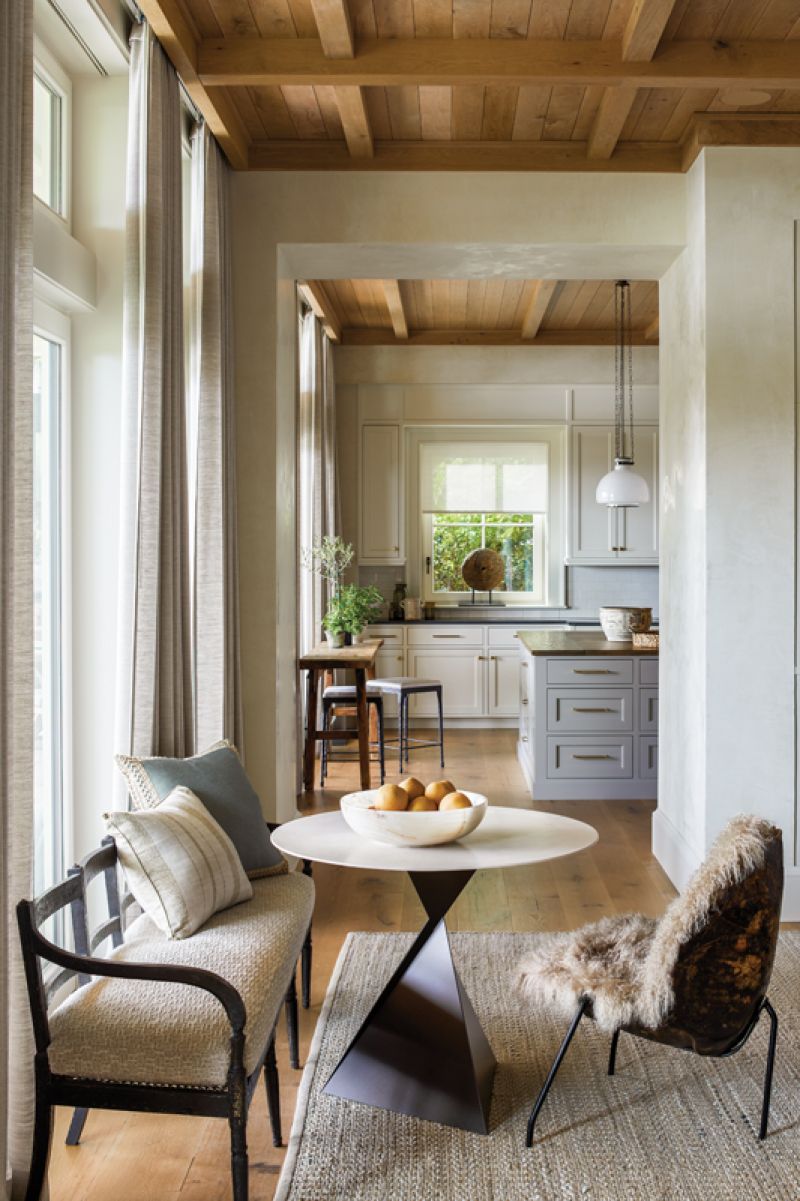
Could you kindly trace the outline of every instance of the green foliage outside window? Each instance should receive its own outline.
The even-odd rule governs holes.
[[[465,557],[474,550],[484,547],[498,551],[504,557],[506,564],[506,581],[497,591],[532,592],[536,590],[534,580],[534,539],[533,516],[529,514],[490,513],[486,514],[450,513],[433,515],[432,546],[433,593],[469,592],[461,574],[461,565]]]

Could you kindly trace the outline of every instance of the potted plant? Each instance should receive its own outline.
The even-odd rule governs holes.
[[[343,594],[345,589],[332,596],[322,623],[328,643],[333,648],[343,647],[345,641],[345,636],[347,629],[346,601]]]
[[[341,647],[344,643],[344,636],[347,630],[344,618],[345,611],[341,598],[343,589],[341,583],[343,574],[353,558],[353,549],[351,544],[346,543],[338,536],[325,535],[319,544],[303,550],[302,559],[303,566],[325,581],[328,591],[328,606],[322,623],[328,643],[333,647]]]
[[[347,586],[342,590],[346,597],[346,629],[351,635],[355,644],[363,639],[366,626],[380,618],[383,612],[384,604],[384,598],[375,585],[364,587],[353,584]]]

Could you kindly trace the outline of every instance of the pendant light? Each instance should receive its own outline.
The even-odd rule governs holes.
[[[611,508],[628,508],[647,503],[649,499],[649,490],[646,480],[634,471],[633,380],[630,284],[625,280],[615,283],[615,455],[614,468],[601,479],[596,490],[596,502]]]

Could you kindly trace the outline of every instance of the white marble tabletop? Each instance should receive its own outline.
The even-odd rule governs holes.
[[[302,817],[282,825],[272,833],[272,842],[283,853],[303,859],[362,869],[422,872],[470,871],[517,866],[550,860],[574,854],[591,846],[598,840],[597,831],[586,823],[558,815],[523,809],[490,805],[482,824],[463,840],[441,846],[404,848],[382,844],[356,834],[347,825],[339,811]]]

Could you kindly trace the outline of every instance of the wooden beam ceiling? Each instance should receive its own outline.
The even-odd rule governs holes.
[[[410,332],[408,338],[401,344],[411,346],[434,346],[449,345],[472,346],[557,346],[561,347],[588,346],[613,346],[615,341],[615,330],[563,330],[541,331],[534,339],[524,338],[515,330],[446,330],[419,330]],[[397,345],[398,341],[391,330],[354,327],[343,327],[340,344],[356,346]],[[640,330],[632,334],[631,345],[654,345]]]
[[[323,285],[316,281],[306,281],[298,284],[298,291],[322,324],[323,328],[330,339],[335,342],[339,342],[342,337],[342,328],[338,317]]]
[[[360,86],[338,86],[333,89],[348,150],[354,158],[371,157],[374,152],[372,131],[363,90]],[[312,0],[312,6],[324,54],[331,59],[352,59],[356,53],[347,0]]]
[[[558,281],[554,280],[542,280],[537,282],[533,295],[522,321],[521,335],[523,339],[535,339],[538,332],[557,285]]]
[[[408,339],[409,335],[408,324],[401,289],[401,281],[393,280],[383,280],[383,288],[395,338],[404,341]]]
[[[512,40],[495,38],[435,39],[360,39],[353,58],[328,58],[319,39],[275,39],[243,37],[201,40],[198,47],[198,75],[207,87],[309,85],[388,87],[439,86],[626,85],[637,88],[704,88],[793,89],[800,83],[800,60],[796,41],[747,41],[726,43],[696,42],[670,42],[649,62],[625,60],[620,43],[609,41]]]

